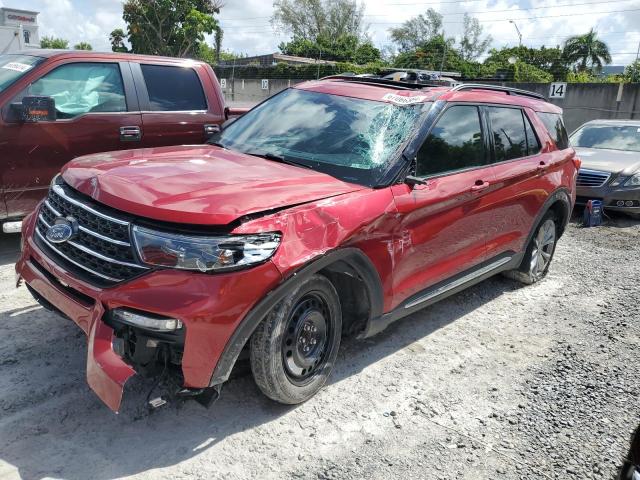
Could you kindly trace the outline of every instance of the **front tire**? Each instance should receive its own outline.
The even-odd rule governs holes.
[[[549,211],[544,215],[528,245],[523,259],[521,264],[517,269],[505,272],[506,276],[525,284],[529,285],[537,282],[543,279],[547,273],[554,254],[558,238],[558,231],[556,217],[553,211]]]
[[[250,361],[254,379],[260,389],[267,397],[284,404],[297,404],[307,400],[320,390],[327,380],[335,362],[340,344],[342,321],[339,297],[333,285],[326,277],[316,274],[296,287],[290,295],[276,305],[260,324],[251,337],[250,350]]]

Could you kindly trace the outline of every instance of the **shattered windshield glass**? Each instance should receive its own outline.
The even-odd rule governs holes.
[[[419,124],[419,119],[430,107],[431,103],[417,103],[401,105],[293,89],[289,89],[259,106],[226,128],[214,141],[226,148],[243,152],[281,158],[285,161],[299,163],[350,182],[371,185],[388,169],[397,152]]]

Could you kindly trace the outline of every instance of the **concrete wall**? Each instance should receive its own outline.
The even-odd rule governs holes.
[[[550,101],[564,109],[564,117],[568,132],[572,132],[584,122],[595,119],[640,119],[640,84],[605,84],[568,84],[564,99],[554,99]],[[262,81],[258,79],[236,79],[232,83],[230,79],[226,79],[226,86],[223,90],[228,102],[237,105],[252,105],[290,86],[305,80],[296,79],[269,79],[267,83],[267,89],[263,89]],[[550,84],[522,83],[505,83],[505,85],[532,91],[549,96]]]
[[[12,53],[20,50],[24,48],[24,42],[23,37],[19,28],[10,26],[0,26],[0,54]]]

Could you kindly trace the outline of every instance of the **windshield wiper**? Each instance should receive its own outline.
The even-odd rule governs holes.
[[[313,169],[312,167],[306,164],[287,159],[284,156],[268,152],[243,152],[249,155],[283,163],[290,165],[309,169]]]

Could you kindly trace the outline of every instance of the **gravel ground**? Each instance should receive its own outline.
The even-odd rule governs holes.
[[[559,246],[548,278],[528,288],[498,276],[397,323],[382,334],[363,342],[346,341],[330,384],[308,403],[294,407],[277,406],[260,395],[249,374],[241,375],[224,386],[222,398],[208,410],[193,402],[168,406],[149,414],[142,405],[150,384],[134,377],[127,388],[123,412],[116,417],[89,390],[84,378],[86,346],[82,333],[70,322],[38,308],[24,287],[14,289],[13,264],[18,246],[17,236],[0,238],[0,478],[30,478],[107,479],[119,477],[236,479],[245,478],[346,479],[350,478],[509,479],[574,478],[612,479],[623,460],[632,430],[640,423],[638,348],[640,344],[640,286],[637,281],[640,262],[640,225],[618,216],[601,228],[583,229],[571,224]]]

